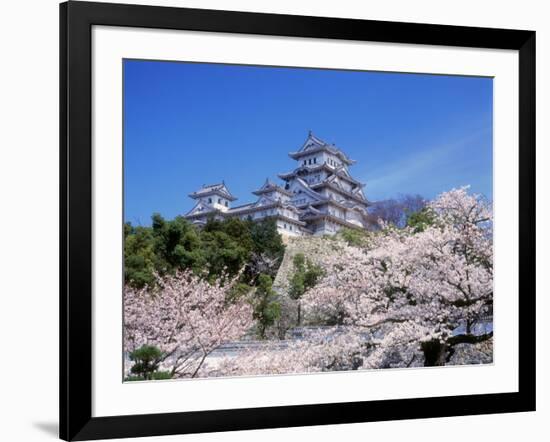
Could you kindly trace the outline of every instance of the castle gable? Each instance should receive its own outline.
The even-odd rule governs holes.
[[[277,201],[267,196],[263,196],[259,198],[256,203],[253,204],[254,207],[259,207],[273,205],[278,203]]]
[[[184,216],[186,217],[190,217],[205,216],[213,212],[217,212],[217,210],[201,201],[198,201],[196,205]]]
[[[230,201],[236,200],[237,198],[233,196],[227,187],[224,182],[218,184],[204,185],[198,190],[194,192],[189,195],[191,198],[196,199],[203,198],[212,195],[218,195]]]

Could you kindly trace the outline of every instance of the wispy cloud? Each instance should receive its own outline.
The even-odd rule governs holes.
[[[408,193],[410,189],[410,183],[416,183],[425,182],[435,175],[445,174],[443,169],[467,146],[489,132],[492,128],[488,126],[446,144],[426,147],[420,147],[411,149],[414,153],[374,170],[368,171],[363,174],[363,179],[367,184],[367,192],[377,198],[384,198],[402,193]]]

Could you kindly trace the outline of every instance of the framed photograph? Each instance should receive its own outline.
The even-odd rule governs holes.
[[[527,31],[69,1],[60,5],[60,239],[60,438],[83,440],[526,411],[535,410],[535,32]]]

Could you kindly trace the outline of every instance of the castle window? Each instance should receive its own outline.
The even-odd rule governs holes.
[[[287,229],[287,225],[288,224],[284,223],[284,229]]]
[[[304,159],[303,164],[304,165],[308,164],[307,163],[307,160]]]
[[[313,160],[313,161],[316,165],[317,162],[317,160],[316,156]]]
[[[208,203],[212,203],[212,198],[208,198]]]
[[[222,203],[221,198],[218,198],[218,204],[221,204]]]
[[[228,207],[228,201],[225,201],[225,207]]]

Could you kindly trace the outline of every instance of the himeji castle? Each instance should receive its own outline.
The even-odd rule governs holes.
[[[225,182],[211,185],[206,185],[189,195],[197,203],[184,217],[197,225],[205,224],[209,218],[220,219],[235,217],[257,221],[270,217],[276,219],[277,229],[283,235],[294,236],[334,234],[342,228],[366,229],[369,225],[367,209],[370,204],[363,191],[364,184],[356,180],[350,175],[349,168],[355,162],[336,146],[325,142],[309,132],[307,139],[300,149],[287,155],[298,163],[293,171],[277,175],[285,184],[279,185],[268,179],[260,188],[252,193],[258,197],[255,202],[237,206],[231,206],[237,198],[233,196]]]

